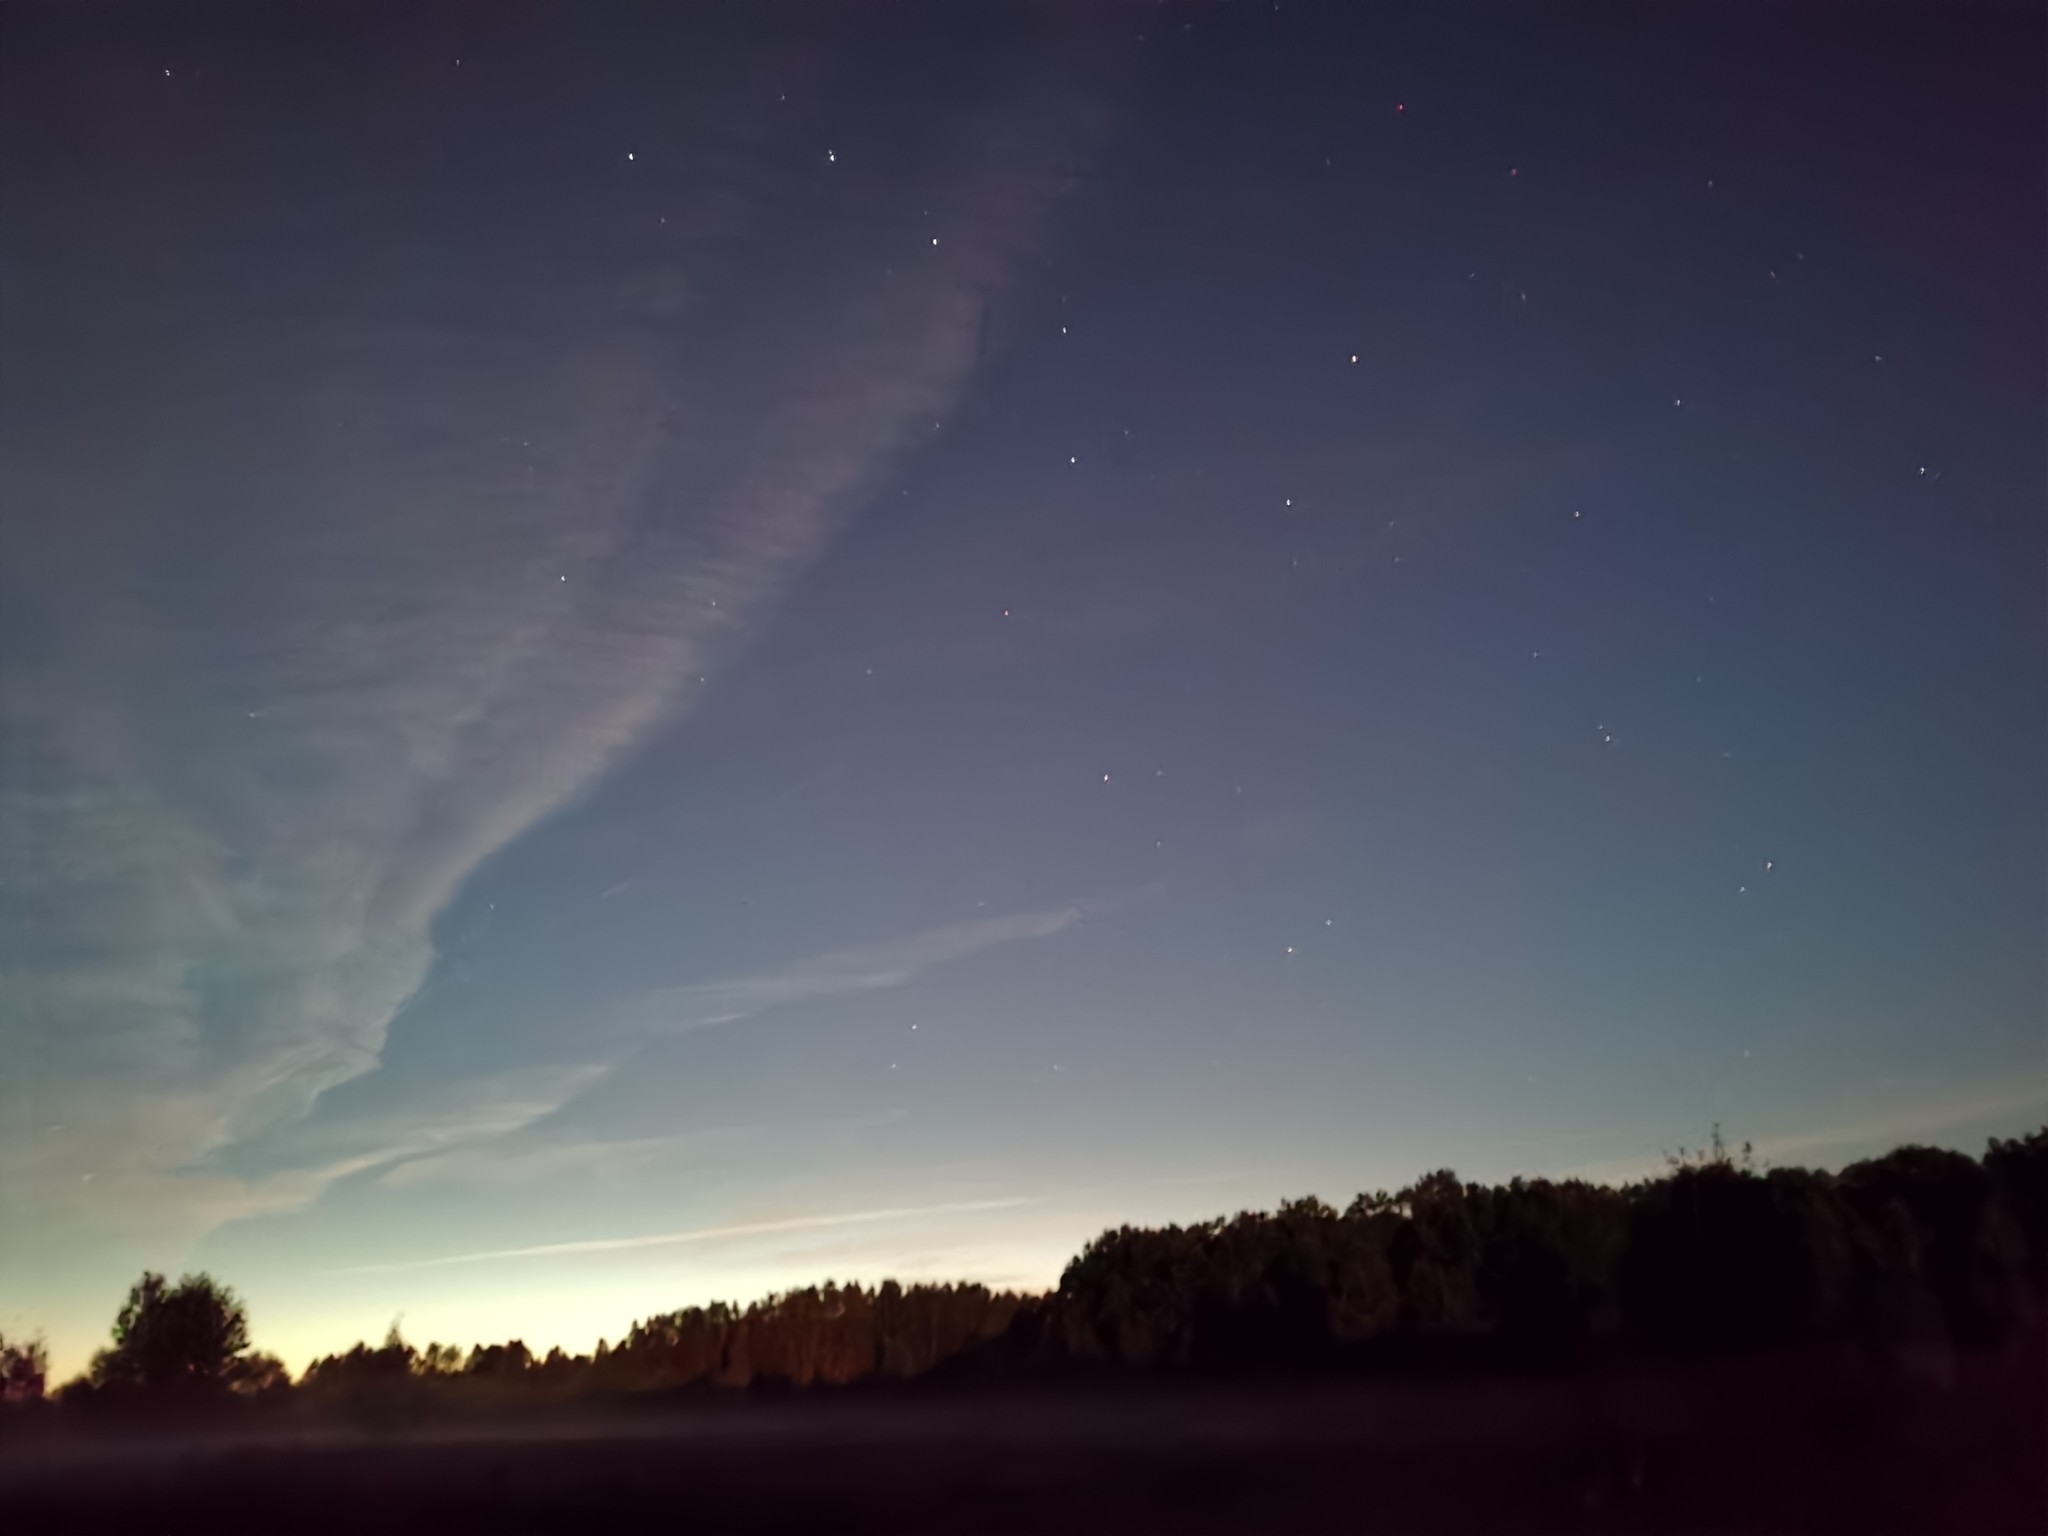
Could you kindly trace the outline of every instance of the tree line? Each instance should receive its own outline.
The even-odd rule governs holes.
[[[778,1385],[831,1386],[950,1373],[1004,1378],[1078,1370],[1284,1371],[1567,1367],[1624,1357],[1656,1358],[1821,1346],[1939,1364],[1959,1350],[1996,1349],[2039,1325],[2048,1291],[2048,1126],[2023,1138],[1991,1141],[1983,1157],[1913,1146],[1833,1172],[1756,1166],[1715,1137],[1705,1152],[1675,1156],[1662,1176],[1623,1186],[1525,1178],[1487,1187],[1439,1170],[1398,1191],[1361,1195],[1342,1211],[1312,1198],[1192,1225],[1110,1230],[1086,1245],[1049,1296],[1022,1296],[973,1285],[823,1284],[736,1306],[718,1303],[649,1317],[589,1355],[533,1352],[520,1340],[472,1347],[409,1344],[399,1334],[312,1362],[295,1382],[275,1358],[251,1350],[246,1308],[209,1275],[141,1277],[86,1373],[55,1396],[81,1408],[196,1400],[390,1409]],[[42,1399],[47,1362],[38,1343],[0,1340],[0,1403]]]
[[[1831,1174],[1799,1168],[1758,1170],[1715,1138],[1705,1153],[1675,1157],[1665,1176],[1624,1187],[1519,1179],[1492,1188],[1435,1172],[1396,1194],[1361,1195],[1342,1213],[1315,1199],[1188,1227],[1116,1230],[1095,1239],[1069,1267],[1043,1320],[1045,1354],[1142,1366],[1241,1366],[1473,1361],[1503,1365],[1565,1364],[1625,1354],[1652,1358],[1832,1344],[1926,1353],[1995,1347],[2038,1321],[2048,1286],[2048,1128],[2021,1139],[1991,1142],[1984,1157],[1910,1146]]]

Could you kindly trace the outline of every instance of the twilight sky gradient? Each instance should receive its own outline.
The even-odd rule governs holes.
[[[1766,1156],[1831,1163],[1909,1138],[1977,1148],[2048,1114],[2044,997],[2044,30],[2039,8],[768,5],[8,8],[0,26],[0,1331],[45,1329],[61,1372],[80,1366],[139,1270],[208,1266],[249,1298],[258,1342],[294,1363],[369,1335],[587,1346],[649,1312],[830,1277],[962,1277],[1039,1287],[1099,1228],[1398,1184],[1425,1168],[1627,1176],[1718,1122]]]

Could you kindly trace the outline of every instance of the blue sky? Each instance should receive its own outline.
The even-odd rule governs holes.
[[[586,1346],[649,1312],[826,1278],[967,1278],[1040,1287],[1099,1229],[1398,1184],[1428,1168],[1629,1177],[1718,1123],[1768,1157],[1831,1163],[1911,1138],[1976,1148],[2048,1114],[2042,1035],[2041,152],[2037,17],[1802,19],[1589,13],[1567,27],[1387,13],[920,11],[768,25],[650,10],[473,17],[14,18],[34,78],[6,104],[7,241],[0,686],[5,891],[0,1328],[47,1331],[62,1371],[81,1364],[139,1270],[207,1266],[249,1297],[258,1343],[293,1362],[380,1333]]]

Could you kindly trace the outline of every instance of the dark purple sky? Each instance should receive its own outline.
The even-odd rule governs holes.
[[[1718,1123],[1766,1157],[1827,1163],[1909,1138],[1974,1147],[2048,1112],[2043,1026],[2043,21],[2033,7],[568,6],[9,8],[0,19],[0,1162],[0,1329],[46,1328],[63,1369],[81,1363],[138,1269],[208,1265],[250,1297],[258,1342],[293,1360],[383,1331],[584,1346],[653,1310],[828,1277],[959,1276],[1038,1287],[1098,1228],[1397,1184],[1428,1168],[1627,1177]]]

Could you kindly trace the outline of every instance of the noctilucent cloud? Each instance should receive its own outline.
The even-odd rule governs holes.
[[[1397,1185],[1426,1169],[1627,1178],[1718,1124],[1766,1158],[1826,1164],[1909,1139],[1978,1148],[2048,1109],[2043,953],[2043,22],[2037,9],[905,6],[15,9],[0,18],[0,356],[0,1330],[46,1330],[60,1374],[82,1366],[137,1272],[207,1267],[248,1298],[257,1342],[292,1363],[380,1334],[586,1347],[651,1312],[828,1278],[961,1278],[1039,1288],[1099,1229]]]

